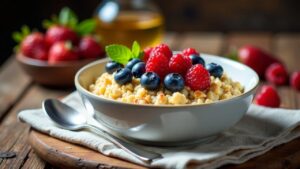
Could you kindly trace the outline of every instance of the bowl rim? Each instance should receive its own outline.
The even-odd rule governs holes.
[[[104,62],[109,61],[109,58],[106,58],[95,61],[88,64],[78,70],[75,76],[74,81],[76,89],[88,96],[94,98],[94,99],[112,103],[116,104],[120,104],[124,105],[141,107],[164,108],[182,108],[187,107],[185,108],[192,107],[200,107],[209,106],[217,104],[225,104],[225,103],[244,98],[248,96],[254,92],[257,88],[259,84],[259,77],[258,75],[253,69],[246,65],[230,59],[223,57],[220,56],[203,53],[201,54],[210,57],[217,57],[222,60],[233,62],[238,65],[246,68],[253,73],[256,80],[255,85],[246,92],[238,96],[233,97],[228,99],[221,100],[209,103],[196,104],[192,104],[172,105],[164,105],[144,104],[140,104],[128,103],[115,100],[103,97],[92,93],[83,87],[79,82],[79,77],[83,71],[84,72],[87,69],[96,65]]]

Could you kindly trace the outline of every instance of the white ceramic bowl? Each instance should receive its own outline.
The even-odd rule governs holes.
[[[145,144],[160,145],[174,145],[198,141],[215,135],[229,128],[239,121],[248,109],[252,101],[255,90],[259,82],[258,75],[250,68],[240,63],[221,57],[205,54],[201,54],[207,63],[214,62],[223,66],[225,72],[235,81],[239,81],[245,88],[245,92],[241,95],[233,98],[212,103],[199,105],[181,105],[177,106],[163,105],[159,106],[155,105],[144,105],[124,103],[104,98],[91,93],[87,90],[89,85],[94,83],[95,79],[105,71],[105,65],[108,60],[102,60],[96,61],[87,65],[78,71],[75,78],[75,85],[83,100],[86,106],[90,111],[94,111],[96,119],[105,126],[114,132],[129,139]]]

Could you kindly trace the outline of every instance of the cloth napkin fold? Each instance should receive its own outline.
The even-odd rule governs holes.
[[[163,159],[154,160],[150,165],[136,158],[99,136],[88,131],[70,131],[62,129],[56,126],[41,109],[27,110],[21,111],[18,116],[20,120],[27,123],[37,130],[63,140],[85,146],[100,152],[108,156],[116,157],[145,166],[150,167],[175,168],[185,168],[191,162],[197,164],[197,168],[206,169],[216,168],[226,164],[240,164],[252,158],[267,152],[275,146],[288,142],[300,136],[300,127],[296,128],[300,123],[300,110],[276,109],[261,107],[252,104],[245,116],[233,127],[223,132],[214,140],[208,143],[203,143],[193,147],[169,148],[161,148],[157,147],[141,146],[142,148],[149,149],[163,154]],[[80,98],[77,92],[74,92],[62,100],[79,111],[85,111]]]

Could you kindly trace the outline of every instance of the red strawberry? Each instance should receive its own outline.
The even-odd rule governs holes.
[[[192,62],[190,58],[188,57],[186,57],[181,54],[175,54],[177,55],[173,55],[170,60],[169,63],[170,72],[174,73],[178,73],[182,75],[184,78],[185,74],[190,67],[192,67]]]
[[[287,84],[288,80],[288,74],[285,68],[282,64],[277,63],[273,63],[267,68],[265,76],[268,81],[276,85],[282,85]]]
[[[79,52],[81,57],[86,58],[91,58],[104,57],[104,51],[101,45],[94,39],[90,36],[85,36],[80,40],[79,47]]]
[[[298,72],[294,72],[291,76],[290,81],[291,86],[297,90],[300,91],[300,71],[296,71]]]
[[[46,40],[47,45],[50,47],[56,42],[61,41],[70,41],[74,44],[77,44],[78,42],[78,37],[76,33],[72,30],[64,26],[61,26],[56,25],[52,26],[47,30],[45,38]]]
[[[185,81],[187,86],[188,86],[193,90],[201,90],[201,91],[205,90],[209,88],[211,83],[210,80],[210,76],[208,71],[200,64],[195,64],[197,65],[192,66],[187,72],[185,76]]]
[[[245,46],[239,49],[238,54],[239,60],[243,63],[247,65],[256,71],[261,78],[264,78],[265,72],[268,67],[273,63],[281,63],[279,60],[267,53],[256,47],[248,45]]]
[[[144,62],[147,62],[153,49],[154,48],[149,47],[144,49],[144,54],[143,58]]]
[[[276,108],[280,106],[280,98],[278,94],[274,88],[270,85],[263,85],[259,93],[255,96],[255,103],[259,105]]]
[[[168,67],[169,60],[165,55],[161,53],[157,53],[156,55],[151,56],[148,60],[146,64],[146,72],[154,72],[160,76],[161,80],[169,73],[169,65]]]
[[[199,54],[196,50],[197,49],[191,48],[186,48],[188,49],[184,49],[182,52],[184,56],[188,57],[192,54],[200,55]]]
[[[165,44],[161,44],[155,47],[154,48],[152,51],[150,56],[155,55],[157,54],[155,53],[163,53],[169,60],[172,56],[172,52],[169,47],[170,46],[168,46]]]
[[[62,61],[66,61],[77,60],[79,57],[78,53],[74,48],[73,50],[72,45],[70,42],[66,42],[60,41],[61,42],[57,42],[50,48],[49,53],[49,58],[48,62],[51,64],[54,64]]]
[[[21,49],[22,54],[28,57],[41,60],[47,60],[48,58],[48,49],[44,39],[44,35],[38,32],[35,32],[25,37],[25,39],[21,42],[21,46],[20,51]]]

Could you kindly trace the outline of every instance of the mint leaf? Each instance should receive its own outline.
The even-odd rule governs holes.
[[[132,54],[131,50],[127,47],[123,45],[112,44],[112,45],[105,46],[107,47],[105,49],[107,54],[113,61],[123,64],[126,64],[129,60],[130,59],[132,58]]]
[[[93,32],[94,32],[94,31],[96,27],[96,20],[94,19],[87,19],[79,23],[77,27],[76,26],[76,30],[80,35],[84,35],[89,34]]]
[[[136,41],[134,41],[132,47],[132,58],[139,58],[140,56],[140,46],[138,42]]]

